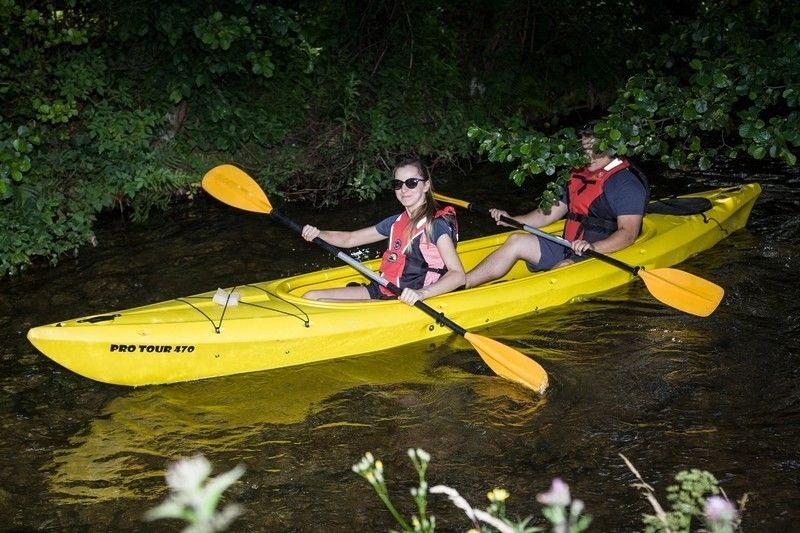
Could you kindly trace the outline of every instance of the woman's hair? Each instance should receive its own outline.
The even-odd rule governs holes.
[[[393,178],[396,178],[396,173],[399,168],[407,166],[412,166],[416,168],[420,176],[429,182],[429,188],[425,195],[425,200],[423,205],[415,212],[410,215],[411,223],[408,228],[409,232],[413,232],[422,218],[426,218],[426,225],[425,230],[429,241],[432,241],[432,225],[435,215],[439,208],[438,204],[434,198],[434,189],[433,184],[429,170],[422,160],[413,158],[401,160],[394,168],[392,174]]]

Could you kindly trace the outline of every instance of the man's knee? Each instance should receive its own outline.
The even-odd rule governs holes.
[[[515,260],[523,260],[534,264],[539,262],[541,254],[538,240],[535,236],[526,234],[520,234],[516,233],[509,236],[503,246],[504,246],[511,257]]]

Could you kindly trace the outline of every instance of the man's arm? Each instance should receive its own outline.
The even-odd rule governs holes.
[[[632,244],[639,235],[643,217],[642,215],[621,215],[617,217],[618,229],[612,234],[605,239],[594,242],[592,248],[596,251],[605,254],[614,252],[624,248]]]

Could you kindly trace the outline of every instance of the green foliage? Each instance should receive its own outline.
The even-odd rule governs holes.
[[[404,518],[393,504],[385,481],[383,464],[368,451],[351,469],[366,480],[372,487],[404,532],[434,533],[436,526],[436,517],[427,511],[428,494],[442,494],[448,497],[453,504],[462,510],[472,522],[475,531],[487,532],[496,530],[502,533],[534,533],[542,529],[527,526],[530,518],[515,522],[506,517],[505,502],[509,493],[502,489],[494,489],[487,494],[490,504],[486,511],[474,508],[454,489],[440,484],[429,488],[426,478],[427,468],[431,459],[431,455],[419,448],[408,450],[408,455],[418,475],[418,485],[410,490],[418,512],[408,521]],[[580,533],[588,524],[588,520],[579,520],[576,514],[575,527],[581,521],[580,529],[573,529],[574,533]],[[555,527],[562,522],[553,522]]]
[[[474,528],[470,531],[511,533],[516,532],[523,533],[543,531],[543,528],[527,526],[534,517],[530,516],[517,522],[507,519],[505,503],[510,493],[497,487],[488,493],[489,507],[485,510],[474,508],[453,488],[441,485],[429,487],[425,477],[431,458],[427,452],[418,448],[407,450],[419,478],[418,486],[411,489],[419,515],[413,515],[410,523],[404,519],[391,501],[384,476],[383,463],[368,452],[351,468],[370,484],[403,530],[432,533],[436,525],[435,517],[427,512],[427,495],[443,494],[470,519]],[[708,472],[695,469],[679,472],[675,478],[678,484],[667,488],[667,498],[672,505],[671,511],[665,513],[655,497],[653,488],[643,481],[637,470],[625,456],[620,456],[639,481],[635,486],[642,490],[656,511],[656,515],[642,515],[646,532],[680,533],[689,532],[693,521],[706,527],[704,531],[715,533],[732,533],[739,529],[740,519],[739,514],[726,498],[718,496],[721,492],[715,477]],[[548,491],[538,494],[536,499],[543,506],[542,515],[551,524],[553,533],[578,533],[588,530],[592,517],[583,514],[584,505],[581,500],[572,498],[568,484],[556,477]]]
[[[679,484],[667,486],[667,499],[671,504],[670,511],[665,511],[656,497],[654,488],[646,483],[633,465],[623,454],[619,455],[638,480],[633,486],[643,492],[655,511],[655,515],[643,514],[643,521],[646,533],[682,533],[691,531],[693,525],[703,524],[706,532],[715,533],[732,533],[739,530],[741,520],[740,513],[744,508],[747,498],[746,494],[740,501],[740,512],[735,508],[719,486],[716,478],[711,473],[697,469],[679,472],[674,478]]]
[[[266,127],[249,137],[245,128],[238,128],[252,113],[252,102],[242,102],[232,113],[225,107],[200,107],[191,120],[211,130],[223,124],[229,133],[215,142],[199,145],[181,139],[189,105],[178,105],[199,89],[206,99],[199,104],[213,102],[223,80],[232,81],[230,95],[265,91],[267,80],[279,68],[287,80],[308,75],[320,50],[307,43],[297,13],[281,7],[238,2],[215,5],[110,2],[105,4],[77,3],[31,9],[14,0],[0,2],[0,54],[5,60],[0,62],[0,200],[3,204],[0,240],[0,275],[17,272],[40,257],[52,262],[95,238],[91,228],[99,211],[112,207],[129,208],[134,219],[144,219],[152,208],[165,208],[176,194],[188,194],[208,164],[190,153],[198,148],[206,152],[210,146],[232,151],[251,139],[279,142],[286,133],[285,124],[269,125],[286,120],[269,114]],[[261,127],[265,120],[254,120],[255,127]]]
[[[13,192],[13,184],[24,181],[24,176],[31,168],[30,154],[33,150],[35,145],[40,143],[40,139],[28,128],[24,126],[18,127],[16,131],[12,132],[9,126],[0,120],[0,201],[9,199]]]
[[[690,531],[693,520],[702,521],[704,505],[708,496],[719,494],[718,481],[710,472],[693,469],[688,471],[681,471],[675,477],[678,485],[670,485],[667,489],[667,501],[671,503],[671,510],[660,516],[646,514],[643,520],[646,532],[677,532]]]
[[[769,157],[794,166],[797,162],[796,152],[800,144],[800,113],[797,108],[800,88],[800,48],[797,38],[800,22],[800,5],[792,2],[769,2],[758,0],[730,0],[723,2],[702,2],[694,19],[676,21],[662,37],[660,46],[647,49],[629,63],[634,73],[619,91],[604,120],[594,127],[601,140],[598,149],[620,155],[659,160],[674,169],[692,165],[706,171],[716,162],[740,158],[745,154],[757,160]],[[548,186],[548,191],[555,191],[564,183],[566,170],[578,159],[578,146],[571,142],[567,154],[548,151],[553,145],[574,138],[568,129],[549,134],[534,131],[521,134],[513,123],[501,129],[471,128],[470,133],[490,161],[518,163],[510,177],[518,183],[527,178],[558,175]],[[545,205],[549,197],[546,193],[542,200]]]
[[[418,476],[417,486],[410,489],[418,513],[406,520],[392,502],[384,475],[383,463],[368,452],[350,469],[370,484],[403,531],[433,533],[436,528],[436,519],[428,510],[428,495],[444,495],[467,516],[476,532],[525,533],[542,532],[544,528],[529,526],[532,516],[519,521],[507,518],[506,501],[510,495],[505,489],[495,488],[486,493],[489,504],[485,510],[472,507],[455,489],[443,485],[429,486],[426,477],[431,455],[420,448],[406,451]],[[217,507],[223,493],[245,473],[245,467],[240,465],[214,478],[210,478],[211,464],[203,455],[170,463],[165,476],[170,493],[163,503],[146,512],[144,519],[149,521],[166,518],[182,519],[188,524],[183,532],[208,533],[223,531],[243,512],[239,505],[230,504],[218,512]],[[722,492],[715,477],[708,472],[695,469],[678,473],[675,478],[678,484],[667,488],[668,499],[672,504],[672,512],[665,513],[655,497],[653,488],[646,483],[633,465],[623,454],[619,455],[640,482],[633,486],[642,489],[658,515],[644,515],[645,532],[688,532],[693,518],[698,518],[708,533],[732,533],[739,530],[740,515],[726,499],[717,495]],[[584,514],[584,503],[571,497],[569,486],[557,477],[548,491],[538,494],[536,499],[543,506],[542,514],[552,527],[553,533],[579,533],[588,530],[592,518]]]
[[[644,54],[631,65],[638,73],[631,77],[615,104],[610,107],[609,128],[623,123],[637,129],[610,141],[609,145],[619,153],[657,155],[672,168],[693,163],[702,170],[708,169],[714,160],[735,159],[745,152],[756,160],[768,156],[793,166],[796,162],[795,150],[800,146],[800,126],[795,95],[800,86],[800,47],[797,42],[798,5],[753,1],[732,1],[722,3],[710,2],[701,5],[701,17],[665,36],[663,46],[655,51]],[[777,18],[790,23],[783,27],[773,26]]]
[[[547,209],[560,199],[562,190],[570,176],[570,169],[581,166],[586,163],[586,157],[574,129],[563,129],[550,136],[535,131],[519,133],[515,130],[509,130],[505,132],[490,131],[473,126],[468,131],[469,138],[479,141],[478,152],[485,154],[490,161],[501,163],[517,162],[517,167],[511,172],[510,177],[517,185],[521,185],[527,178],[543,175],[554,178],[543,191],[540,201],[541,206]]]
[[[598,130],[612,152],[658,159],[675,168],[690,164],[705,170],[722,158],[778,159],[794,166],[800,139],[797,3],[735,0],[689,6],[678,3],[599,3],[587,0],[476,3],[468,9],[453,0],[390,2],[158,2],[154,0],[39,4],[0,0],[0,200],[4,225],[0,239],[0,275],[17,272],[39,257],[51,262],[93,240],[92,225],[100,210],[123,209],[138,220],[188,194],[208,167],[229,160],[249,170],[271,195],[323,205],[374,198],[387,189],[387,174],[400,156],[419,155],[435,166],[475,159],[475,142],[489,160],[517,165],[510,177],[517,183],[542,176],[551,181],[541,197],[545,205],[557,199],[569,168],[584,158],[564,117],[611,106]],[[629,58],[634,76],[624,69]]]

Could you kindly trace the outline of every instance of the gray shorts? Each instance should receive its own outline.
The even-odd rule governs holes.
[[[552,269],[556,264],[563,260],[568,259],[578,262],[587,259],[589,256],[579,256],[574,253],[571,248],[562,245],[536,235],[539,243],[541,254],[540,262],[537,264],[526,262],[527,269],[532,272],[538,272]]]

